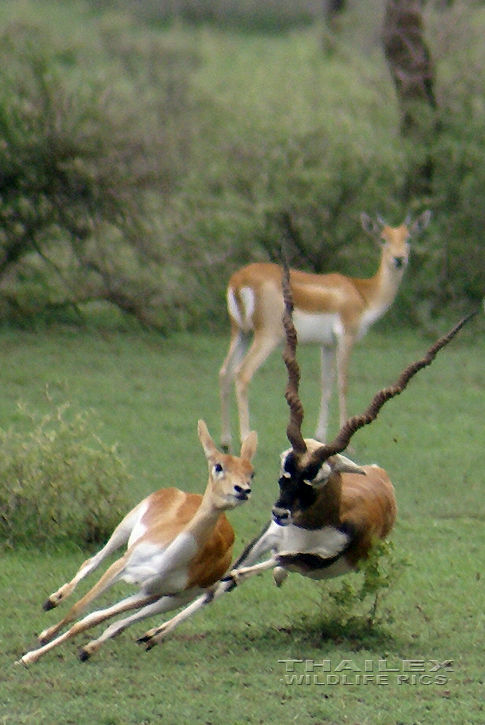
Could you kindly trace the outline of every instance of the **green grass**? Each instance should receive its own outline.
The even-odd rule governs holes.
[[[388,470],[396,487],[400,515],[393,536],[396,554],[410,563],[381,605],[374,630],[358,624],[354,630],[325,620],[321,611],[326,588],[294,575],[277,591],[269,575],[258,577],[181,627],[171,640],[145,654],[133,640],[156,622],[149,620],[105,645],[91,661],[82,665],[76,658],[77,642],[66,643],[27,670],[13,662],[35,643],[35,634],[61,615],[40,610],[45,597],[70,578],[87,553],[69,548],[44,552],[3,550],[0,577],[3,606],[0,612],[0,724],[144,725],[150,723],[185,723],[191,719],[210,724],[303,722],[314,724],[390,725],[440,722],[483,724],[483,654],[481,642],[485,605],[482,576],[485,547],[482,531],[484,515],[482,416],[485,400],[484,350],[477,321],[412,382],[402,396],[388,403],[373,425],[355,434],[355,459],[360,462],[378,462]],[[206,484],[206,465],[196,434],[196,420],[203,416],[216,439],[219,435],[217,371],[225,353],[226,339],[214,335],[176,335],[172,340],[130,332],[81,333],[59,328],[36,333],[0,332],[2,402],[0,426],[20,425],[16,402],[23,401],[40,412],[49,410],[49,399],[95,410],[103,424],[100,433],[105,443],[117,443],[133,477],[131,496],[134,503],[154,488],[169,484],[200,492]],[[284,371],[280,356],[276,353],[256,376],[251,387],[252,419],[261,439],[256,461],[257,474],[252,501],[231,515],[237,534],[236,553],[263,526],[275,497],[278,454],[285,447],[286,405],[283,398]],[[394,381],[405,365],[423,354],[430,342],[409,332],[399,335],[372,331],[353,353],[350,385],[350,412],[361,412],[377,389]],[[446,684],[398,684],[395,670],[388,674],[388,684],[321,684],[321,674],[307,684],[287,684],[284,660],[290,659],[341,666],[364,669],[368,661],[377,670],[379,659],[402,672],[402,660],[411,660],[430,677],[431,660],[453,660]],[[303,431],[310,436],[316,419],[318,351],[301,348],[302,396],[307,413]]]

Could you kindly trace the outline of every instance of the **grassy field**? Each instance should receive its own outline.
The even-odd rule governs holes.
[[[278,591],[269,575],[258,577],[179,629],[171,640],[145,654],[133,640],[156,622],[148,621],[107,644],[89,663],[81,664],[76,656],[78,642],[66,643],[30,669],[14,665],[15,660],[35,643],[35,634],[57,619],[58,613],[42,613],[41,606],[47,595],[70,577],[87,553],[69,548],[44,552],[3,550],[0,577],[3,604],[0,615],[0,724],[5,725],[45,724],[106,725],[178,724],[192,719],[213,725],[295,722],[318,724],[389,725],[445,722],[484,723],[482,628],[485,608],[482,575],[485,545],[482,533],[485,498],[481,477],[485,462],[482,441],[485,377],[480,323],[475,320],[399,398],[388,403],[375,423],[354,436],[356,461],[381,463],[389,472],[398,492],[399,518],[393,537],[396,555],[407,559],[409,565],[381,604],[375,628],[341,626],[325,614],[326,589],[295,575]],[[226,339],[204,334],[163,339],[150,334],[127,332],[84,332],[60,328],[38,332],[0,332],[2,361],[0,426],[19,425],[18,401],[40,412],[49,410],[49,400],[95,410],[102,424],[100,435],[106,443],[117,443],[133,477],[130,497],[133,503],[155,488],[170,484],[201,492],[206,482],[206,467],[196,434],[196,420],[203,416],[215,437],[219,436],[217,370],[225,353]],[[260,436],[253,500],[230,516],[237,533],[236,553],[264,525],[275,496],[279,452],[286,446],[283,363],[277,353],[255,377],[251,391],[253,422]],[[399,335],[372,331],[356,350],[351,366],[350,412],[361,412],[377,388],[392,383],[407,363],[421,356],[430,342],[409,332]],[[307,409],[304,432],[310,436],[316,419],[318,353],[314,349],[301,349],[302,397]]]

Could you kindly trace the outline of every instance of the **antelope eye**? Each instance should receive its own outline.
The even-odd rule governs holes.
[[[220,463],[216,463],[213,469],[215,474],[221,474],[223,471],[223,467]]]

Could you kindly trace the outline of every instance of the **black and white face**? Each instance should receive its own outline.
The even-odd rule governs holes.
[[[282,454],[281,459],[280,477],[278,482],[280,491],[279,496],[273,507],[273,519],[278,525],[285,526],[291,524],[296,512],[302,513],[314,504],[318,491],[328,480],[332,472],[332,468],[327,461],[322,464],[311,464],[305,465],[305,456],[297,462],[293,451],[289,449]]]
[[[291,524],[295,517],[305,513],[315,502],[319,494],[334,473],[350,473],[365,474],[364,470],[345,456],[338,454],[332,456],[322,462],[316,462],[312,460],[314,452],[322,447],[321,443],[313,439],[306,439],[307,452],[297,459],[292,449],[285,451],[281,456],[280,476],[278,481],[280,490],[279,496],[273,507],[273,519],[278,525],[285,526]]]

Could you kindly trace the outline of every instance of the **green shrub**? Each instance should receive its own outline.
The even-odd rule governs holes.
[[[282,32],[309,25],[322,14],[321,0],[247,0],[243,3],[239,0],[158,0],[139,0],[135,3],[127,0],[95,0],[96,8],[105,5],[130,12],[147,22],[167,24],[178,17],[189,23],[198,24],[211,24],[221,27],[250,32]]]
[[[407,560],[396,555],[392,541],[379,540],[374,545],[367,559],[360,562],[356,573],[342,578],[335,585],[322,584],[319,610],[318,624],[326,636],[332,636],[332,634],[370,630],[375,626],[380,626],[392,620],[391,612],[382,610],[381,605],[387,593],[396,583],[408,565]]]
[[[0,541],[11,547],[16,545],[41,546],[69,542],[85,547],[105,540],[127,510],[127,487],[128,475],[115,447],[110,447],[103,443],[95,433],[93,415],[86,412],[73,413],[67,405],[39,419],[20,408],[31,430],[27,433],[15,427],[0,431],[2,454],[0,458]]]
[[[168,267],[169,247],[160,243],[154,220],[166,196],[173,192],[184,170],[193,131],[189,120],[194,109],[187,95],[188,79],[198,61],[193,51],[169,47],[161,38],[149,33],[128,32],[122,27],[93,25],[91,34],[75,45],[41,24],[16,23],[7,25],[0,37],[0,317],[21,321],[44,310],[59,310],[103,300],[155,327],[173,326],[170,316],[174,304],[169,275],[165,286],[163,267]]]

